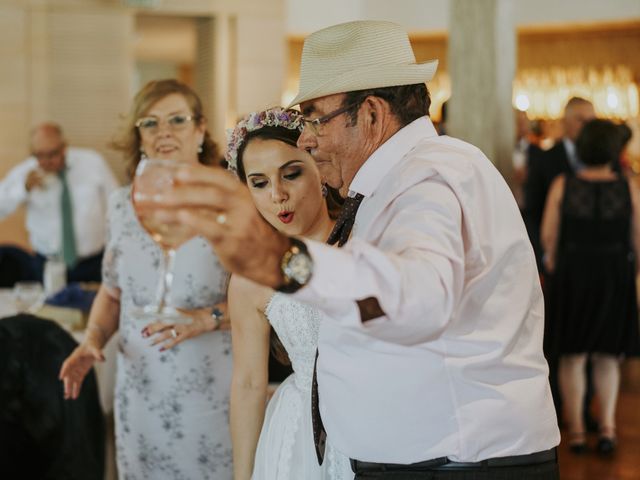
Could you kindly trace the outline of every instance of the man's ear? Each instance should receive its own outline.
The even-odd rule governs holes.
[[[370,96],[365,99],[365,105],[367,109],[367,114],[370,120],[370,125],[373,126],[378,127],[379,122],[383,120],[386,116],[390,114],[390,109],[389,105],[386,101],[379,97],[374,96]]]

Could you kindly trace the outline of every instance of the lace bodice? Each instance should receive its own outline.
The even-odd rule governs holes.
[[[295,373],[295,382],[298,387],[306,390],[310,389],[318,340],[319,326],[322,314],[317,309],[296,301],[284,294],[276,293],[271,299],[265,311],[267,317],[287,352],[292,363],[292,367]]]

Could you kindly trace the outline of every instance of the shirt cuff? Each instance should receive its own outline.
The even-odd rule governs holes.
[[[297,300],[315,306],[327,314],[333,321],[346,326],[363,327],[360,318],[360,312],[356,301],[359,297],[357,289],[345,288],[345,284],[356,286],[353,254],[345,248],[339,249],[316,241],[305,239],[305,244],[313,261],[313,274],[309,283],[292,296]]]

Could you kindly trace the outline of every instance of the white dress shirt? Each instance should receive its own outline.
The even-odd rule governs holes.
[[[426,116],[401,129],[369,158],[354,177],[350,190],[364,195],[351,240],[341,249],[306,240],[315,267],[310,284],[295,294],[296,298],[321,308],[329,316],[320,327],[318,370],[320,410],[327,433],[336,447],[350,457],[363,461],[407,464],[446,456],[459,462],[538,452],[558,445],[559,433],[548,381],[548,368],[542,349],[544,312],[542,294],[533,251],[516,203],[504,179],[478,148],[447,136],[439,136]],[[355,301],[375,296],[387,316],[362,323]]]
[[[109,195],[119,185],[101,155],[93,150],[69,147],[66,151],[65,161],[67,169],[67,180],[70,190],[73,212],[73,219],[77,253],[80,259],[99,253],[104,248],[106,232],[106,209]],[[39,166],[35,157],[31,156],[11,170],[0,183],[0,219],[15,211],[20,205],[25,204],[27,209],[26,224],[31,244],[35,251],[45,256],[59,254],[61,249],[62,229],[61,204],[62,183],[56,174],[46,175],[43,187],[36,187],[27,193],[25,183],[28,173]]]
[[[568,162],[573,172],[575,173],[583,169],[584,165],[580,159],[577,154],[576,147],[575,143],[568,138],[564,136],[562,140],[567,156]]]

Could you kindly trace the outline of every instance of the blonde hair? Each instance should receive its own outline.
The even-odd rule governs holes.
[[[201,100],[198,96],[189,86],[174,79],[163,79],[149,82],[135,95],[130,112],[125,118],[125,123],[121,134],[111,143],[111,147],[124,153],[125,159],[128,165],[127,172],[132,177],[141,157],[141,140],[139,132],[135,124],[137,120],[145,114],[155,103],[169,95],[177,93],[183,96],[192,111],[196,124],[201,124],[205,119]],[[199,162],[207,165],[214,164],[219,160],[217,146],[206,129],[205,131],[202,150],[198,155]]]

